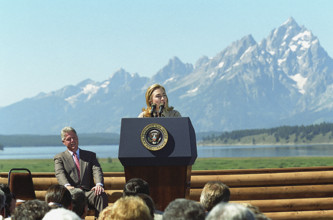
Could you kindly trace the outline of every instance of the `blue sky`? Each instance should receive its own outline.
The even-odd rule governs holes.
[[[176,56],[185,62],[194,64],[199,58],[205,55],[211,58],[233,42],[249,34],[258,42],[267,37],[271,30],[278,27],[290,17],[294,18],[299,25],[303,25],[310,30],[319,38],[321,44],[332,58],[333,54],[332,30],[333,14],[333,0],[234,0],[230,1],[218,0],[139,0],[30,0],[0,0],[0,106],[6,106],[28,97],[32,97],[41,92],[48,92],[56,90],[68,85],[74,85],[88,78],[97,81],[107,80],[116,71],[121,68],[131,73],[137,73],[142,76],[151,76],[167,64],[169,59]]]

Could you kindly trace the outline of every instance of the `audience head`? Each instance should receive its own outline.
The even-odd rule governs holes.
[[[141,193],[149,195],[150,193],[149,188],[149,184],[144,180],[140,178],[132,178],[125,184],[123,192],[123,196],[134,196],[138,194],[139,193]]]
[[[107,206],[107,207],[103,209],[103,211],[99,213],[98,220],[106,220],[111,219],[111,213],[113,213],[113,206]]]
[[[16,205],[16,199],[14,194],[10,192],[9,186],[6,184],[0,184],[0,190],[2,190],[5,194],[6,198],[5,205],[6,216],[4,217],[9,217],[14,212]]]
[[[143,193],[140,193],[136,195],[141,198],[146,204],[148,207],[150,211],[151,216],[154,217],[155,207],[155,205],[153,199],[148,195]]]
[[[5,210],[5,204],[6,198],[5,194],[1,189],[0,191],[0,216],[6,217]]]
[[[114,219],[119,220],[153,220],[153,217],[151,215],[148,207],[142,199],[136,196],[124,196],[126,197],[122,197],[116,201],[113,205],[106,208],[101,212],[98,218],[100,220]]]
[[[163,214],[163,220],[204,220],[205,218],[205,211],[202,205],[201,204],[191,200],[180,198],[169,203],[169,204],[166,208]]]
[[[254,214],[251,210],[240,204],[234,203],[226,203],[222,202],[218,204],[209,212],[209,213],[206,219],[207,220],[226,220],[224,219],[233,220],[254,220],[256,219]]]
[[[71,195],[69,191],[65,186],[61,185],[51,185],[48,189],[45,196],[45,201],[49,204],[51,208],[54,208],[63,207],[67,209],[71,209],[72,204],[72,200]]]
[[[200,198],[200,203],[205,207],[206,211],[210,211],[215,205],[221,202],[229,202],[230,194],[230,192],[229,187],[225,184],[219,181],[211,181],[206,183],[202,191]]]
[[[41,201],[41,200],[36,199],[34,200],[29,200],[23,203],[16,207],[14,213],[11,217],[14,220],[39,220],[43,219],[44,216],[50,209],[45,201]]]
[[[69,190],[71,194],[72,198],[72,211],[76,213],[79,216],[84,219],[87,214],[88,208],[88,202],[86,197],[84,191],[78,188],[74,188],[74,189]]]
[[[258,207],[253,205],[249,203],[242,203],[240,204],[250,209],[254,214],[256,218],[256,220],[269,220],[269,218],[264,215],[259,209]]]
[[[43,220],[81,220],[81,219],[77,214],[70,210],[63,208],[56,208],[58,209],[54,209],[50,210],[44,217]]]

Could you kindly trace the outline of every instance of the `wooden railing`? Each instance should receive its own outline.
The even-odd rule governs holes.
[[[272,219],[333,219],[333,167],[310,167],[306,168],[247,169],[241,170],[194,171],[192,171],[191,182],[190,199],[198,201],[203,187],[208,181],[219,180],[223,182],[229,186],[231,193],[230,202],[245,203],[250,203],[256,206],[268,217]],[[123,187],[125,183],[124,173],[120,172],[105,172],[104,176],[106,193],[108,193],[109,203],[114,203],[122,194]],[[47,189],[50,185],[58,183],[53,173],[32,173],[35,190],[37,198],[43,200]],[[0,183],[7,183],[7,173],[0,173]]]

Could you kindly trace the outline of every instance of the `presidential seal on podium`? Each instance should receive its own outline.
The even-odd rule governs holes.
[[[141,142],[146,149],[153,151],[157,151],[163,148],[166,144],[168,140],[168,133],[166,129],[161,125],[156,123],[153,123],[146,126],[145,126],[141,133]]]

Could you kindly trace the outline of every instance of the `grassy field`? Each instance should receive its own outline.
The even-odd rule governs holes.
[[[193,170],[212,170],[235,169],[246,169],[269,168],[301,167],[328,166],[333,166],[333,157],[276,157],[272,158],[201,158],[197,159],[195,163],[192,167]],[[27,168],[33,172],[54,172],[54,164],[52,159],[32,159],[30,160],[1,160],[0,168],[0,172],[8,172],[12,168]],[[98,159],[102,167],[104,172],[123,172],[123,167],[118,159],[109,158],[107,159]]]

